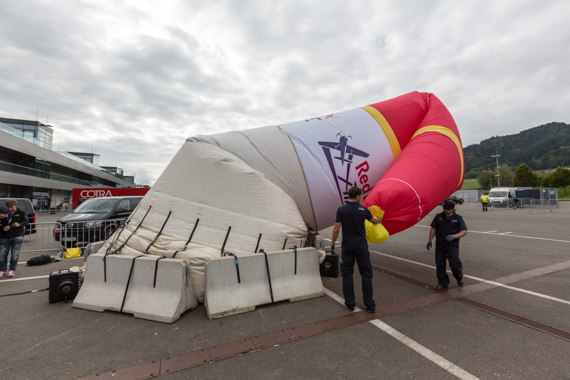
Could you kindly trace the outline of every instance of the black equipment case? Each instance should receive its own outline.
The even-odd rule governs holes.
[[[326,256],[324,260],[320,265],[320,275],[326,277],[338,277],[340,272],[340,256],[334,252],[327,252]]]
[[[67,269],[63,269],[63,270],[51,272],[49,278],[49,303],[55,303],[61,301],[67,302],[68,299],[73,299],[77,295],[79,288],[79,275],[77,272],[73,272]]]

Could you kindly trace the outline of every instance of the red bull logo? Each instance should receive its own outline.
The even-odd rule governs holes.
[[[336,136],[340,140],[331,142],[323,141],[317,142],[322,148],[334,179],[341,202],[344,203],[348,200],[348,189],[353,186],[361,187],[363,192],[364,197],[371,189],[367,173],[370,169],[368,161],[363,159],[367,158],[369,154],[347,143],[353,136],[347,136],[340,131]],[[352,165],[356,165],[353,169]]]

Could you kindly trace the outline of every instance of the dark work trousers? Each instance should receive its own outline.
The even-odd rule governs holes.
[[[487,209],[488,203],[482,202],[482,211],[487,211]]]
[[[353,283],[354,264],[356,260],[362,280],[362,289],[364,305],[371,310],[375,310],[375,303],[373,297],[373,290],[372,281],[373,273],[368,248],[352,249],[344,249],[343,247],[342,254],[341,272],[343,279],[343,293],[345,300],[345,305],[351,309],[355,307],[355,299]]]
[[[435,256],[435,260],[437,271],[437,275],[438,283],[444,287],[448,287],[450,280],[446,270],[446,258],[449,262],[449,265],[453,275],[457,281],[461,281],[463,277],[461,260],[459,258],[459,246],[454,246],[440,245],[436,244]]]

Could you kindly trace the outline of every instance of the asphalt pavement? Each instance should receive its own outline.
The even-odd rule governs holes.
[[[465,275],[465,286],[459,289],[453,279],[448,291],[436,292],[430,288],[436,283],[433,253],[425,249],[431,219],[439,209],[429,214],[414,227],[390,237],[385,244],[371,244],[370,249],[375,271],[373,281],[377,310],[374,315],[363,311],[349,312],[342,303],[341,278],[323,277],[326,296],[294,303],[284,302],[258,307],[255,311],[209,321],[203,305],[186,313],[175,323],[167,324],[134,318],[130,315],[111,312],[100,313],[73,308],[70,302],[48,303],[49,272],[84,264],[81,257],[36,267],[27,267],[23,262],[42,252],[28,249],[45,243],[24,243],[16,278],[0,280],[0,316],[4,332],[0,352],[0,377],[7,379],[139,378],[188,379],[356,379],[369,378],[392,379],[570,379],[570,206],[552,210],[532,209],[492,209],[483,213],[478,204],[462,204],[456,209],[465,219],[470,233],[461,240],[460,253]],[[357,273],[355,278],[357,306],[363,308]],[[53,223],[57,216],[40,216],[38,222]],[[330,239],[329,229],[321,233]]]

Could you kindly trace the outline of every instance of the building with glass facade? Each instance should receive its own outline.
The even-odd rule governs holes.
[[[37,121],[33,121],[17,119],[4,118],[0,118],[0,130],[6,132],[42,147],[50,150],[52,149],[53,133],[52,127]]]
[[[52,151],[53,128],[40,122],[5,118],[0,118],[0,197],[23,198],[30,198],[38,209],[55,207],[63,202],[69,202],[71,197],[71,189],[79,187],[114,187],[133,186],[133,182],[111,174],[97,165],[69,153]]]
[[[99,160],[100,156],[101,155],[92,153],[76,152],[66,152],[73,155],[81,159],[97,166],[99,166]],[[103,166],[102,169],[106,169]]]

